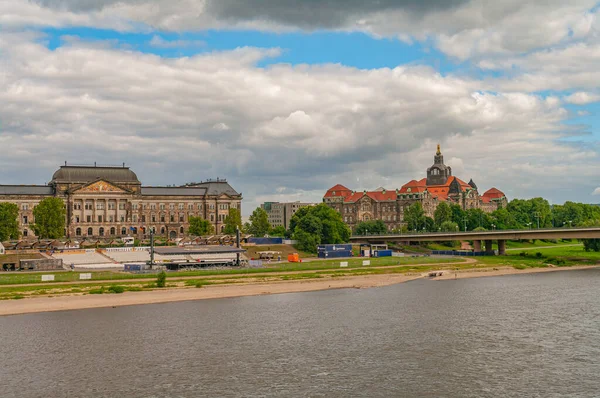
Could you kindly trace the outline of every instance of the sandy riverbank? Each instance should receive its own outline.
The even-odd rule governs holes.
[[[305,292],[331,289],[380,287],[404,282],[428,276],[426,272],[419,275],[392,274],[355,276],[297,281],[279,281],[275,282],[206,286],[202,288],[176,288],[161,290],[134,292],[126,292],[122,294],[82,295],[64,295],[52,297],[38,297],[16,300],[0,301],[0,315],[10,315],[43,312],[149,304],[206,299],[239,297],[271,294]],[[586,269],[595,268],[595,266],[574,266],[559,268],[530,268],[523,270],[518,270],[511,267],[466,269],[456,272],[447,270],[442,277],[429,278],[433,280],[444,280],[481,277],[525,274]]]

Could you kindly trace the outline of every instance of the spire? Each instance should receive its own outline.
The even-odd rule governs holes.
[[[437,146],[437,150],[436,155],[439,155],[437,156],[441,155],[441,152],[440,145],[438,142]]]

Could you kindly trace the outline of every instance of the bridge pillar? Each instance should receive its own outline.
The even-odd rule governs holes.
[[[505,255],[506,253],[506,241],[504,240],[498,240],[498,254],[501,255]]]
[[[481,240],[474,240],[473,243],[473,247],[475,252],[481,252],[482,248],[482,244]]]
[[[485,240],[485,252],[488,254],[493,254],[493,241],[491,240]]]

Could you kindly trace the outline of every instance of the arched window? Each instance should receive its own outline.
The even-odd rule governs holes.
[[[138,233],[137,228],[138,227],[133,227],[132,233],[135,234],[137,234]]]
[[[99,229],[99,236],[104,236],[104,229],[105,228],[101,227]]]
[[[77,236],[81,236],[82,230],[81,232],[81,228],[76,228],[75,235]]]
[[[165,228],[163,227],[161,227],[161,232],[160,233],[164,235],[165,233]]]
[[[126,235],[127,233],[127,229],[124,227],[122,227],[121,230],[121,235]]]
[[[221,233],[223,233],[225,228],[224,224],[222,227],[221,225]]]
[[[184,228],[182,225],[180,228],[180,234],[183,234],[184,232]]]
[[[110,235],[114,235],[116,234],[116,230],[115,227],[111,227],[110,230]]]
[[[364,215],[363,217],[363,221],[369,221],[370,219],[369,215]]]
[[[88,236],[92,236],[93,234],[93,228],[89,227],[91,228],[88,228],[87,233]]]

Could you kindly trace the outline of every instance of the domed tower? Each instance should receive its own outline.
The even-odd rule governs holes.
[[[427,185],[441,185],[445,184],[447,180],[452,174],[451,167],[445,165],[444,163],[443,156],[440,149],[440,145],[438,143],[437,147],[437,151],[434,157],[434,164],[427,169]]]

